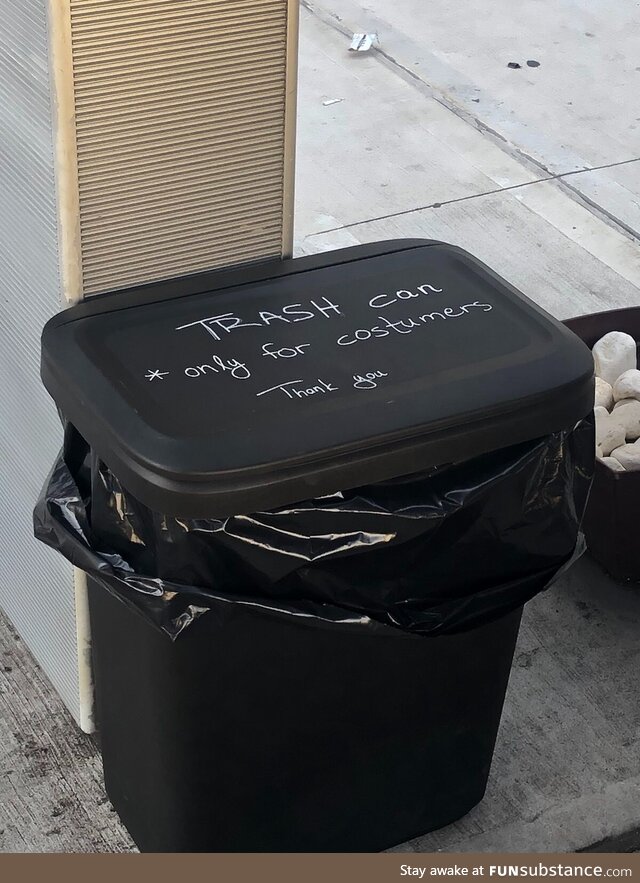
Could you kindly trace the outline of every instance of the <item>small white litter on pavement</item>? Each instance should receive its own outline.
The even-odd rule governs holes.
[[[323,101],[323,106],[330,106],[341,102],[344,101],[344,98],[331,98],[333,99],[328,99]]]
[[[364,52],[368,51],[373,47],[379,45],[379,39],[377,33],[372,33],[368,34],[364,33],[355,33],[353,36],[349,51],[353,51]]]

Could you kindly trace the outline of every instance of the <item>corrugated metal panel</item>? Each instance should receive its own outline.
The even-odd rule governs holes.
[[[60,557],[34,541],[32,533],[32,507],[60,444],[61,431],[55,410],[39,381],[39,337],[42,324],[61,307],[56,222],[56,204],[45,0],[23,0],[2,5],[0,24],[0,464],[0,603],[72,712],[80,717],[72,569]]]
[[[284,215],[288,23],[292,13],[285,0],[69,0],[77,156],[82,286],[85,294],[228,264],[279,256],[282,251]]]

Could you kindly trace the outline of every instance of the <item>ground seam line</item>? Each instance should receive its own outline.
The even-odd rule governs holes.
[[[393,218],[450,205],[527,187],[541,183],[556,181],[572,176],[603,170],[640,161],[640,157],[600,166],[578,170],[573,170],[518,184],[509,185],[478,193],[415,207],[371,218],[361,220],[315,232],[308,235],[307,239],[320,235]],[[627,226],[623,225],[627,233],[634,238],[638,237],[637,233]],[[622,224],[595,203],[593,207],[605,212],[612,221]],[[583,199],[582,194],[578,191],[568,187]]]

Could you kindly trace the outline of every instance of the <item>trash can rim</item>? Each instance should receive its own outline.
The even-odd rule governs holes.
[[[467,252],[446,243],[403,239],[276,263],[272,262],[117,292],[77,305],[50,320],[43,333],[41,374],[45,385],[63,412],[134,496],[153,509],[177,515],[222,516],[270,508],[463,459],[573,426],[592,408],[593,365],[589,351],[578,338]],[[311,279],[313,274],[338,268],[359,295],[360,276],[375,258],[378,266],[400,266],[407,261],[458,268],[459,301],[487,290],[501,303],[513,329],[523,328],[523,346],[494,356],[492,346],[500,347],[505,334],[493,333],[493,339],[477,344],[488,367],[486,375],[465,377],[457,370],[416,373],[415,380],[377,398],[352,395],[340,412],[317,412],[313,425],[297,411],[238,427],[224,427],[224,414],[206,437],[164,430],[142,416],[137,400],[132,404],[124,375],[111,379],[92,351],[109,322],[123,328],[132,317],[150,316],[149,311],[183,309],[190,296],[243,296],[243,305],[257,283]],[[406,347],[414,361],[438,342],[433,334],[425,346]],[[445,317],[446,307],[425,315]],[[497,377],[500,381],[493,392],[486,385]],[[466,306],[491,306],[477,301]],[[188,293],[178,297],[181,284]],[[452,359],[463,358],[455,348]]]

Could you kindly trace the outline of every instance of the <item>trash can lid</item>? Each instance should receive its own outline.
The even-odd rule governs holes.
[[[456,461],[572,426],[593,407],[593,363],[589,350],[576,336],[464,250],[440,242],[403,240],[349,248],[331,253],[195,275],[92,298],[57,315],[45,327],[42,339],[42,379],[66,419],[72,422],[128,490],[152,509],[181,517],[224,516],[270,508]]]

